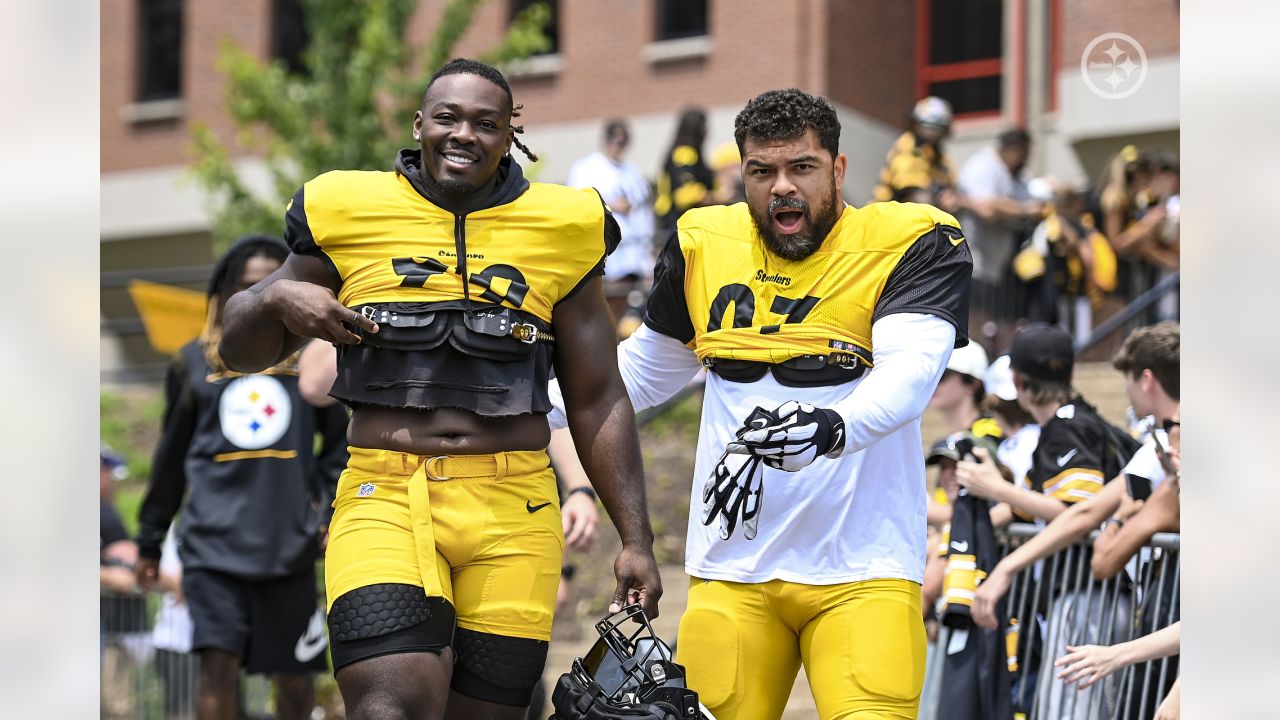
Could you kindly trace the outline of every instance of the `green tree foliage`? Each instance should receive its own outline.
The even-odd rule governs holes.
[[[333,169],[388,169],[397,149],[410,145],[410,121],[432,72],[453,56],[453,49],[470,25],[478,8],[489,0],[447,0],[425,45],[411,44],[405,34],[418,0],[302,0],[310,41],[301,58],[305,73],[290,74],[281,60],[264,61],[228,41],[222,46],[218,69],[227,77],[226,107],[237,128],[237,142],[263,154],[270,182],[268,197],[253,192],[237,170],[228,150],[203,123],[193,130],[194,178],[210,194],[214,251],[221,251],[234,239],[248,233],[281,234],[284,203],[306,180]],[[537,2],[518,15],[499,44],[479,58],[500,67],[550,48],[544,29],[551,18],[547,6]]]

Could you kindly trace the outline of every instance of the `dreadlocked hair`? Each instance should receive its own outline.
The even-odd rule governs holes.
[[[447,75],[463,74],[476,75],[500,87],[507,94],[509,115],[512,120],[521,116],[523,105],[514,103],[512,90],[502,73],[492,66],[469,58],[454,58],[437,70],[431,77],[423,94],[423,102],[425,106],[426,97],[435,81]],[[517,136],[524,133],[524,126],[511,122],[513,144],[532,162],[538,162],[538,157]]]
[[[758,140],[794,139],[803,135],[808,128],[813,128],[818,136],[821,147],[830,152],[833,157],[839,154],[840,123],[833,107],[824,98],[811,95],[795,88],[767,91],[751,99],[735,119],[735,140],[740,152],[745,154],[745,142],[748,138]]]
[[[267,236],[250,235],[240,239],[217,260],[207,288],[208,306],[206,321],[200,337],[206,361],[211,369],[213,376],[223,377],[236,374],[229,372],[217,351],[221,339],[223,310],[232,290],[240,281],[249,260],[256,257],[263,257],[283,263],[288,255],[288,248],[279,239]],[[296,363],[296,353],[277,367]]]

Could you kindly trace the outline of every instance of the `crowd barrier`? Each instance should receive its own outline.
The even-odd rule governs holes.
[[[196,655],[171,649],[189,642],[189,638],[179,637],[167,627],[157,631],[155,618],[161,598],[157,595],[103,593],[100,598],[100,717],[104,720],[195,720],[195,689],[199,674],[199,660]],[[239,720],[264,720],[272,717],[270,683],[265,677],[241,675]]]
[[[1005,598],[1008,621],[999,631],[1004,639],[1015,716],[1031,720],[1146,720],[1153,717],[1157,707],[1177,676],[1177,656],[1133,665],[1083,691],[1058,679],[1054,661],[1066,654],[1065,645],[1112,645],[1146,635],[1176,622],[1180,616],[1180,535],[1157,533],[1117,576],[1101,581],[1092,578],[1089,548],[1097,534],[1096,530],[1087,541],[1074,545],[1026,569],[1015,577]],[[953,632],[943,626],[931,651],[922,707],[921,720],[949,720],[957,715],[954,709],[939,707],[939,697],[948,679],[943,668]],[[1002,557],[1038,533],[1036,525],[1014,524],[1000,534]]]

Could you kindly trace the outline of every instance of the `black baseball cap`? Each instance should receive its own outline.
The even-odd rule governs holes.
[[[1011,369],[1033,379],[1070,385],[1073,370],[1075,350],[1071,336],[1064,329],[1044,323],[1033,323],[1025,327],[1016,334],[1009,352]]]

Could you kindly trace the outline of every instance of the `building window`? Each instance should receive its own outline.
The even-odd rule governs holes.
[[[1003,43],[1004,37],[1003,14],[1003,0],[917,0],[917,97],[935,95],[950,102],[957,116],[974,116],[998,114],[1002,107]]]
[[[137,99],[141,102],[181,98],[182,92],[182,77],[183,5],[182,0],[140,0],[139,53],[139,73]]]
[[[301,0],[273,0],[272,9],[272,57],[282,62],[290,74],[308,74],[302,56],[310,41],[309,32]]]
[[[709,34],[708,10],[709,0],[659,0],[657,7],[657,22],[656,39],[660,41],[705,36]]]
[[[511,0],[509,7],[509,21],[513,21],[524,11],[532,5],[539,4],[546,6],[549,11],[550,17],[543,30],[550,43],[548,49],[535,55],[551,55],[559,53],[559,35],[558,31],[559,21],[558,0]]]

